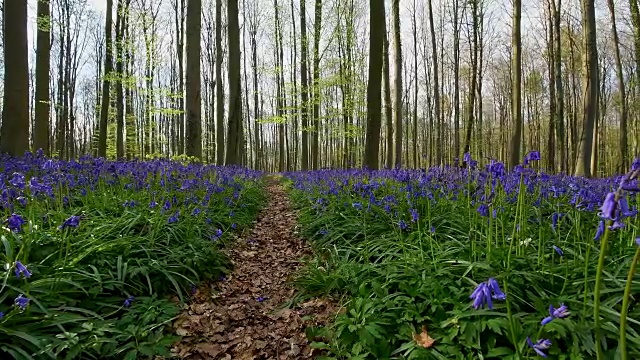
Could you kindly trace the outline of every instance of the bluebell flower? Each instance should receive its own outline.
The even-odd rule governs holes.
[[[477,211],[481,216],[485,217],[489,216],[489,208],[486,204],[482,204],[477,208]]]
[[[17,233],[21,232],[22,228],[22,225],[26,224],[27,222],[22,216],[14,213],[6,220],[7,226],[12,232]]]
[[[556,230],[559,219],[564,215],[560,213],[555,212],[557,213],[553,213],[552,218],[552,222],[551,226],[553,231],[555,232]]]
[[[632,163],[631,167],[631,171],[636,171],[640,170],[640,157],[637,158],[636,157]]]
[[[356,208],[355,209],[360,211],[363,208],[361,203],[359,202],[354,202],[353,204],[352,202],[352,207]]]
[[[194,208],[191,214],[193,215],[191,216],[196,216],[200,214],[201,213],[201,209],[197,207],[195,208]]]
[[[256,300],[261,303],[265,301],[268,298],[265,296],[259,296]]]
[[[130,295],[124,300],[123,305],[125,307],[130,307],[135,298],[133,298],[135,297]]]
[[[180,211],[178,210],[168,219],[168,223],[170,224],[175,223],[179,221]]]
[[[495,278],[489,278],[487,281],[480,283],[472,293],[469,298],[473,300],[473,307],[477,309],[486,305],[489,309],[493,309],[493,304],[492,299],[497,300],[506,300],[506,295],[501,290],[497,281]]]
[[[489,278],[487,282],[488,285],[490,289],[493,293],[492,298],[498,300],[505,300],[506,298],[506,294],[504,294],[500,288],[499,284],[495,278]]]
[[[604,220],[600,220],[596,233],[594,237],[594,240],[597,241],[600,239],[603,234],[605,230],[605,225]]]
[[[26,297],[22,294],[18,294],[20,295],[14,300],[15,307],[16,306],[20,308],[20,310],[24,311],[28,305],[30,301],[30,299]]]
[[[404,220],[400,220],[399,222],[399,226],[401,230],[406,230],[408,227],[408,225]]]
[[[600,208],[601,212],[597,215],[604,219],[611,220],[615,220],[616,200],[616,194],[613,192],[611,192],[606,195],[604,202]]]
[[[433,226],[431,226],[430,229],[431,234],[435,234],[436,232],[436,228]]]
[[[491,298],[491,293],[489,288],[486,282],[481,282],[472,293],[469,298],[473,300],[472,307],[473,305],[474,309],[478,309],[486,304],[489,309],[493,309],[493,304]]]
[[[538,151],[531,151],[525,156],[524,161],[524,165],[528,165],[530,161],[538,161],[541,159],[540,154]]]
[[[546,352],[545,351],[549,349],[552,344],[551,340],[545,339],[540,339],[535,343],[534,344],[528,336],[527,340],[527,344],[539,355],[546,358],[547,356]]]
[[[559,247],[555,245],[552,246],[555,251],[558,255],[562,256],[564,255],[563,250]]]
[[[16,261],[15,266],[14,273],[15,271],[16,278],[20,278],[21,274],[24,278],[28,278],[32,275],[29,271],[26,266],[21,263],[20,261]]]
[[[217,240],[221,237],[223,233],[221,229],[217,229],[211,237],[211,238],[213,241]]]
[[[81,216],[72,215],[64,221],[62,225],[58,226],[59,230],[62,230],[66,228],[77,228],[79,225],[79,221],[80,223]]]
[[[636,245],[640,246],[640,236],[635,239]]]
[[[419,214],[417,210],[415,209],[410,209],[409,211],[411,215],[411,221],[415,223],[416,222],[419,220]]]
[[[231,226],[231,228],[235,230],[236,228],[237,230],[237,224],[236,223],[232,223]]]
[[[25,189],[26,184],[24,175],[16,172],[17,173],[13,173],[13,177],[9,180],[9,183],[13,186],[21,190]]]
[[[545,325],[552,321],[553,319],[558,318],[564,318],[569,317],[570,313],[567,306],[563,304],[558,308],[553,308],[555,307],[551,304],[549,308],[549,316],[544,318],[541,322],[541,325]]]
[[[153,209],[154,208],[158,206],[158,203],[155,201],[151,201],[149,204],[149,208]]]
[[[0,320],[2,320],[4,318],[5,314],[4,312],[0,311]]]
[[[620,219],[616,219],[614,222],[609,228],[612,231],[614,231],[618,229],[624,228],[625,226],[624,221],[623,223]]]

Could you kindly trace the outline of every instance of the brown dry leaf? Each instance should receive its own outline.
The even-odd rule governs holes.
[[[427,330],[425,326],[422,327],[422,332],[419,334],[414,334],[413,337],[414,340],[418,346],[426,348],[430,348],[434,344],[435,340],[428,335]]]

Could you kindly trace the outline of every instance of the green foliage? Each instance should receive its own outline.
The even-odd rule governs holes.
[[[300,181],[294,186],[288,186],[298,210],[302,234],[312,241],[318,256],[310,262],[296,280],[305,297],[324,296],[347,299],[345,312],[340,314],[331,326],[308,330],[314,339],[324,338],[313,345],[328,351],[336,359],[503,359],[534,358],[538,356],[526,344],[526,338],[547,338],[553,342],[548,357],[556,359],[594,359],[593,298],[592,291],[597,268],[598,244],[593,241],[594,227],[598,223],[597,214],[576,208],[568,194],[541,200],[541,193],[533,185],[517,202],[498,185],[490,203],[489,211],[497,210],[496,218],[479,215],[474,199],[492,192],[472,181],[454,196],[445,194],[441,189],[451,184],[436,182],[423,188],[413,179],[403,182],[359,174],[333,178],[329,175],[319,181]],[[618,336],[621,298],[635,247],[629,237],[621,233],[611,246],[604,275],[606,286],[602,293],[602,306],[605,358],[615,359]],[[472,308],[469,297],[477,284],[493,276],[508,288],[509,310],[505,301],[494,301],[494,310]],[[640,358],[640,315],[640,309],[632,299],[628,326],[629,358]],[[571,311],[571,317],[540,326],[540,321],[547,316],[550,303],[557,307],[565,303]],[[436,344],[428,349],[418,346],[412,338],[425,325]],[[563,214],[554,231],[550,220],[554,213]],[[552,249],[553,244],[565,250],[561,257]],[[640,283],[633,281],[632,293],[640,292]],[[411,209],[421,214],[416,222],[412,222]],[[631,222],[627,226],[633,234],[637,226]],[[422,189],[436,197],[426,196]],[[403,231],[400,221],[408,226]],[[639,203],[637,196],[631,205]],[[475,192],[479,197],[467,195]]]
[[[264,199],[261,183],[243,171],[157,161],[145,163],[107,163],[100,167],[100,160],[89,159],[65,167],[59,171],[43,171],[40,164],[25,172],[26,179],[61,179],[51,184],[52,196],[36,193],[28,184],[24,192],[25,205],[15,201],[10,209],[5,202],[0,209],[0,250],[0,262],[5,265],[0,274],[0,358],[33,359],[149,359],[159,356],[169,357],[169,348],[178,338],[171,334],[170,324],[179,312],[179,301],[186,301],[194,286],[205,280],[216,279],[229,270],[229,261],[219,249],[227,242],[228,234],[250,225]],[[7,221],[13,212],[27,221],[18,232],[11,231]],[[14,276],[18,260],[32,273],[29,278]],[[81,216],[77,227],[59,228],[72,215]],[[20,294],[31,299],[24,310],[13,303]],[[3,173],[0,167],[0,188],[11,187]],[[183,164],[194,163],[194,158],[182,157]],[[215,235],[218,229],[222,231],[222,237]]]

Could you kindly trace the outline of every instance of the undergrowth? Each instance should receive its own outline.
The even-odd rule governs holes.
[[[27,154],[22,158],[0,158],[0,234],[3,269],[0,293],[0,358],[33,359],[140,359],[169,355],[169,346],[179,338],[172,335],[170,324],[179,311],[179,302],[186,301],[199,281],[219,278],[228,269],[228,261],[219,250],[232,233],[250,224],[265,200],[259,173],[239,168],[222,168],[159,160],[140,162],[111,162],[87,157],[69,162],[46,159],[40,155]]]
[[[298,277],[297,283],[305,296],[347,296],[346,308],[328,328],[309,329],[309,336],[319,339],[314,346],[328,350],[332,359],[524,359],[544,355],[556,359],[612,359],[620,357],[621,332],[627,343],[624,359],[640,359],[640,307],[636,305],[640,284],[633,276],[638,234],[637,210],[639,185],[630,175],[599,180],[541,173],[530,167],[537,157],[531,153],[526,166],[520,166],[508,174],[501,163],[492,162],[482,170],[470,159],[468,168],[367,171],[363,170],[321,171],[288,174],[290,194],[299,212],[301,230],[314,246],[317,256]],[[623,185],[625,190],[613,205],[603,200]],[[621,312],[626,297],[628,313],[621,331]],[[598,262],[605,242],[602,267]],[[594,293],[595,285],[601,283],[602,291]],[[640,164],[638,160],[634,163],[636,178]]]

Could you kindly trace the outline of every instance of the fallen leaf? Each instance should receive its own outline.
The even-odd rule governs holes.
[[[435,340],[428,335],[427,330],[425,326],[422,327],[422,332],[419,334],[414,334],[413,337],[414,340],[418,346],[426,348],[430,348],[434,344]]]

